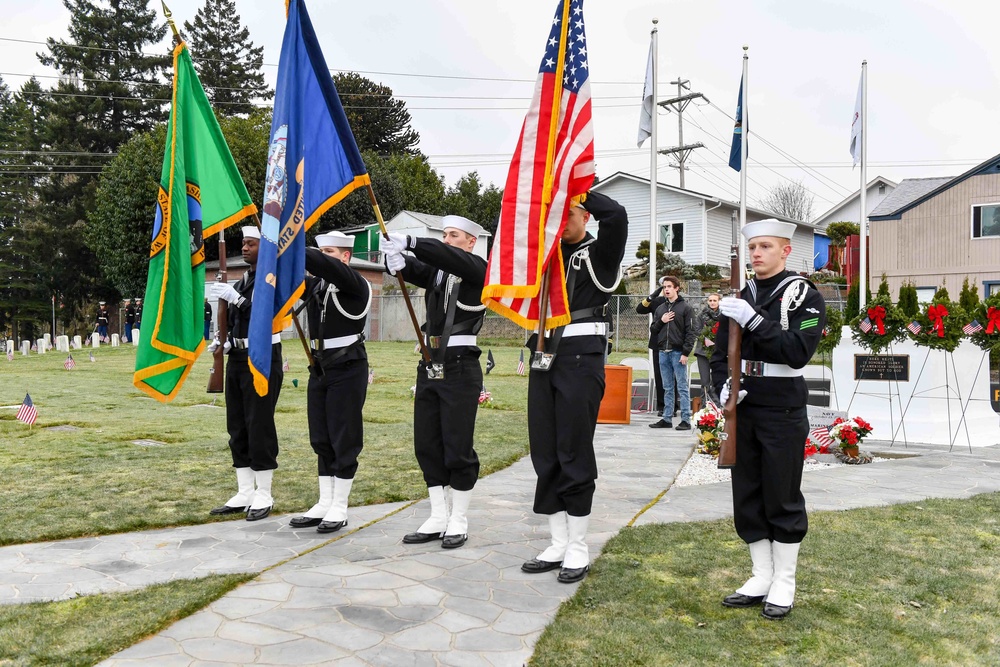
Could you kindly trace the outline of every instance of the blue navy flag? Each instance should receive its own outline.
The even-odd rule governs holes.
[[[741,80],[738,97],[733,136],[729,160],[729,166],[736,171],[740,171],[742,166],[742,133],[747,129],[746,116],[743,106],[743,81],[741,76]]]
[[[290,0],[279,65],[264,194],[261,236],[249,334],[249,361],[257,394],[267,395],[271,363],[272,338],[291,323],[291,307],[304,291],[305,233],[323,213],[357,188],[371,183],[315,34],[303,0]]]

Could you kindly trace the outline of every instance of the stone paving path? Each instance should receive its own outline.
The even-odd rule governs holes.
[[[74,565],[80,573],[101,572],[111,562],[143,563],[144,577],[160,571],[154,564],[161,547],[172,551],[164,577],[201,576],[212,571],[264,571],[261,575],[193,615],[102,663],[107,666],[245,664],[290,665],[522,665],[530,656],[539,634],[578,586],[556,583],[555,572],[530,576],[520,572],[520,562],[536,555],[547,543],[547,524],[530,512],[535,478],[529,459],[479,481],[470,512],[470,541],[458,550],[442,550],[439,544],[403,545],[399,538],[417,527],[429,511],[428,502],[350,509],[353,530],[306,554],[285,560],[322,542],[312,531],[289,531],[286,517],[273,518],[255,527],[240,521],[139,534],[148,554],[134,542],[123,559],[108,544],[137,538],[133,535],[0,549],[0,586],[13,585],[2,578],[16,552],[21,570],[58,568],[64,578]],[[588,542],[594,559],[606,541],[628,523],[695,521],[732,516],[729,483],[680,488],[670,485],[693,449],[691,434],[645,428],[654,418],[634,414],[631,426],[599,426],[596,441],[600,472]],[[928,446],[888,447],[872,442],[871,450],[920,456],[869,465],[811,471],[804,476],[804,490],[810,510],[837,509],[914,501],[933,496],[962,498],[1000,489],[1000,448],[948,452]],[[117,587],[136,587],[150,583],[128,572],[113,575]],[[66,580],[73,589],[48,592],[53,597],[84,591],[95,579]]]

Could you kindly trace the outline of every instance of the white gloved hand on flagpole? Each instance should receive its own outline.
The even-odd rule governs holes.
[[[385,254],[385,260],[386,266],[390,274],[394,276],[405,267],[406,263],[405,257],[399,253],[394,253],[390,254]]]

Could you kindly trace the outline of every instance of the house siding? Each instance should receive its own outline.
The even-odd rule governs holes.
[[[1000,173],[971,177],[903,213],[900,220],[878,220],[870,222],[870,280],[873,291],[878,287],[882,272],[886,274],[891,294],[895,296],[904,280],[911,279],[919,286],[946,286],[955,300],[966,276],[982,290],[983,282],[1000,281],[1000,238],[976,239],[971,238],[971,205],[1000,202]]]

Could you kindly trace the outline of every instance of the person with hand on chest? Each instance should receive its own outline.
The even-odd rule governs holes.
[[[422,359],[418,366],[414,405],[414,449],[428,490],[432,514],[416,531],[405,535],[402,542],[409,544],[423,543],[441,539],[443,548],[460,548],[468,538],[467,512],[479,471],[479,459],[474,447],[474,433],[483,376],[476,336],[482,325],[485,311],[481,296],[486,274],[486,260],[472,252],[483,229],[479,224],[460,216],[448,215],[443,218],[443,241],[392,233],[380,242],[388,270],[394,275],[399,271],[406,281],[424,288],[427,320],[423,328],[431,358],[430,363]],[[447,496],[451,490],[450,510]]]
[[[262,397],[257,394],[249,365],[248,340],[253,293],[261,232],[254,226],[242,227],[243,238],[242,255],[250,268],[236,284],[218,283],[214,286],[217,298],[226,300],[229,336],[223,344],[228,357],[226,365],[225,388],[227,427],[233,464],[237,474],[238,492],[223,505],[210,510],[213,516],[246,512],[246,521],[256,521],[269,516],[273,505],[271,492],[273,473],[277,467],[278,443],[274,418],[274,413],[283,378],[280,334],[273,334],[269,389],[267,395]],[[215,337],[206,350],[211,354],[219,347],[220,341]]]
[[[372,301],[372,286],[350,266],[354,237],[335,231],[316,236],[317,249],[307,248],[305,262],[307,271],[313,275],[306,282],[306,303],[312,360],[307,396],[307,412],[311,445],[318,458],[319,501],[303,515],[292,519],[289,525],[294,528],[316,527],[319,533],[334,532],[347,525],[348,500],[358,465],[358,457],[363,447],[363,409],[367,392],[368,365],[363,332]]]
[[[687,364],[697,338],[694,311],[679,293],[680,280],[673,276],[665,276],[663,289],[665,300],[654,312],[651,330],[657,337],[660,372],[664,388],[664,407],[661,420],[650,425],[651,428],[672,428],[672,418],[674,410],[674,392],[678,393],[681,419],[675,430],[690,430],[691,411],[690,392],[687,376]]]
[[[742,327],[741,354],[742,377],[737,409],[738,418],[736,464],[731,473],[736,534],[748,544],[752,562],[752,577],[722,602],[727,607],[750,607],[763,604],[762,617],[773,620],[784,618],[792,609],[799,547],[809,527],[801,487],[805,444],[809,428],[807,409],[808,390],[801,370],[813,357],[826,323],[825,299],[807,279],[785,269],[796,224],[769,219],[746,224],[743,229],[755,277],[747,282],[739,297],[726,297],[721,300],[717,349],[710,361],[713,383],[723,405],[728,402],[730,386],[727,379],[729,326]]]

